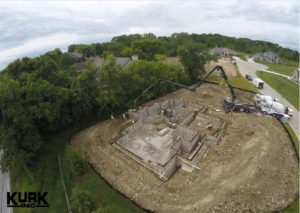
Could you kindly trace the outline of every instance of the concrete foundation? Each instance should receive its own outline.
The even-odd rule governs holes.
[[[191,173],[198,162],[203,156],[210,146],[215,146],[220,139],[219,135],[221,131],[225,127],[225,123],[215,117],[199,113],[185,107],[183,100],[173,99],[168,100],[145,107],[136,112],[129,112],[129,117],[135,121],[135,123],[123,130],[123,136],[113,143],[114,146],[137,162],[150,170],[162,180],[168,180],[177,169],[181,168]],[[208,129],[214,130],[211,135],[207,135]]]

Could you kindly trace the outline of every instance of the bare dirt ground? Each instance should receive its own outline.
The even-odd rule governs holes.
[[[204,67],[206,72],[208,72],[214,68],[214,67],[218,65],[222,66],[226,74],[231,77],[235,77],[237,75],[236,66],[229,61],[224,60],[220,59],[219,58],[218,62],[211,61],[205,64]]]
[[[221,141],[214,149],[210,149],[197,165],[200,169],[195,169],[191,174],[180,169],[166,182],[161,181],[148,170],[119,151],[110,144],[119,137],[122,129],[127,125],[122,118],[101,122],[82,131],[73,136],[71,144],[81,152],[104,178],[118,190],[145,208],[157,212],[259,212],[280,210],[288,205],[298,196],[298,161],[288,136],[278,121],[273,118],[252,114],[240,113],[226,114],[222,111],[222,102],[227,90],[216,85],[204,84],[195,93],[185,90],[179,90],[155,100],[163,100],[169,98],[181,98],[196,105],[200,104],[208,107],[208,113],[222,118],[228,121],[225,134]],[[251,101],[252,94],[236,91],[240,101]],[[218,113],[216,109],[221,109]]]

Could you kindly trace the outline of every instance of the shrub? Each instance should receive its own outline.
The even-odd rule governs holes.
[[[71,198],[71,205],[74,210],[81,213],[86,213],[91,212],[92,207],[93,209],[93,204],[91,196],[88,190],[82,190],[76,187],[74,189],[73,187]]]
[[[72,149],[71,147],[67,146],[66,149],[66,156],[65,154],[68,163],[70,167],[71,171],[74,175],[80,175],[84,173],[88,168],[88,164],[80,155],[77,150]]]

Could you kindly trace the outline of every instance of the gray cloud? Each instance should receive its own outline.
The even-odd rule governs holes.
[[[218,0],[214,1],[204,0],[197,0],[181,1],[176,1],[89,1],[85,2],[79,1],[65,1],[61,2],[35,1],[0,2],[0,27],[1,31],[0,38],[0,67],[6,65],[8,61],[27,55],[34,55],[56,47],[65,48],[72,43],[99,42],[120,34],[129,33],[142,33],[151,32],[161,35],[169,35],[174,32],[205,33],[218,33],[232,36],[271,41],[297,50],[299,46],[299,4],[297,0],[278,1],[262,0]]]

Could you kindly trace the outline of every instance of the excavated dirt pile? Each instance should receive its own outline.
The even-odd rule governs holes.
[[[190,173],[179,169],[168,181],[162,181],[145,168],[111,145],[116,140],[121,137],[121,131],[129,125],[123,118],[119,118],[102,122],[88,128],[74,135],[71,141],[72,146],[78,149],[95,168],[101,176],[105,179],[115,188],[144,208],[157,212],[241,212],[246,211],[253,212],[274,211],[279,210],[287,206],[298,196],[298,163],[294,149],[288,136],[281,125],[276,119],[256,114],[239,113],[225,114],[222,109],[223,100],[227,94],[227,89],[216,85],[204,84],[194,93],[186,90],[179,90],[147,103],[146,105],[171,98],[182,99],[196,107],[200,105],[208,108],[206,113],[226,120],[226,131],[218,145],[208,151],[204,157],[198,162],[197,169]],[[252,102],[252,94],[236,91],[238,99],[242,102]]]

